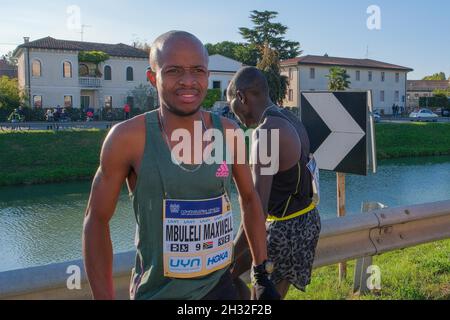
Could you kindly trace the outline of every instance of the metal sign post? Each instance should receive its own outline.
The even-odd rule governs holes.
[[[340,173],[339,171],[336,175],[337,179],[337,217],[341,217],[345,216],[346,212],[345,203],[345,173]],[[342,262],[338,264],[339,268],[339,283],[341,283],[345,280],[347,272],[347,266],[346,262]]]

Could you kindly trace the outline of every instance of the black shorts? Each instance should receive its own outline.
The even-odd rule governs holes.
[[[238,300],[238,293],[235,287],[229,270],[227,270],[221,278],[217,285],[203,298],[200,300]]]

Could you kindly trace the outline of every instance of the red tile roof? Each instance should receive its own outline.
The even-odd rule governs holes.
[[[29,42],[21,45],[16,49],[16,51],[21,48],[30,48],[49,49],[60,50],[83,51],[102,51],[112,56],[121,57],[144,58],[148,58],[148,53],[142,50],[122,43],[116,44],[110,44],[87,42],[64,40],[55,39],[51,37],[48,37]]]
[[[306,55],[306,56],[299,57],[282,61],[281,64],[282,66],[293,65],[315,65],[334,66],[364,68],[385,69],[405,71],[409,72],[414,70],[413,69],[401,66],[378,61],[369,59],[361,59],[345,58],[325,56]]]

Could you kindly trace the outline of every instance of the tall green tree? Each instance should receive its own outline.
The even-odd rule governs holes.
[[[268,44],[266,44],[263,50],[263,54],[261,59],[257,66],[265,75],[267,79],[269,86],[269,91],[270,97],[272,101],[281,105],[286,95],[287,88],[288,84],[288,78],[280,74],[280,62],[278,52],[270,48]]]
[[[8,53],[1,56],[0,60],[2,60],[6,61],[9,65],[13,66],[17,66],[18,62],[16,58],[13,56],[13,52],[11,51],[8,52]]]
[[[205,46],[208,51],[209,55],[219,54],[224,56],[238,61],[246,65],[255,66],[257,62],[258,56],[258,51],[253,45],[228,41],[225,41],[214,44],[207,43]]]
[[[433,92],[433,96],[439,96],[446,97],[450,97],[450,88],[445,89],[447,90],[441,89],[435,89]]]
[[[351,77],[348,75],[346,70],[340,67],[333,67],[331,68],[330,69],[330,73],[326,76],[329,80],[328,85],[329,90],[332,91],[343,91],[349,88],[351,83],[348,79]]]
[[[427,76],[422,79],[424,80],[446,80],[446,76],[444,72],[438,72],[440,73],[436,73],[430,76]]]
[[[284,36],[289,28],[281,23],[273,22],[279,13],[275,11],[261,11],[253,10],[251,13],[250,18],[254,25],[253,29],[244,27],[239,28],[241,36],[258,51],[258,60],[262,58],[263,52],[267,43],[271,50],[277,51],[279,59],[283,60],[296,57],[301,54],[300,46],[300,42],[286,40]]]
[[[22,95],[19,89],[18,80],[16,79],[11,79],[6,76],[0,77],[0,108],[4,108],[8,110],[11,110],[18,107],[23,99]]]
[[[155,89],[151,86],[147,84],[141,84],[134,88],[126,94],[134,98],[134,105],[135,107],[145,111],[152,110],[154,109],[156,105],[157,95]]]

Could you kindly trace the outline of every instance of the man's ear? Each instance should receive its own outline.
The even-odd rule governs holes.
[[[241,91],[237,90],[236,95],[236,96],[242,104],[245,104],[246,102],[246,98],[245,96]]]
[[[153,87],[156,87],[156,74],[152,71],[153,70],[149,67],[146,72],[148,80],[149,80]]]

